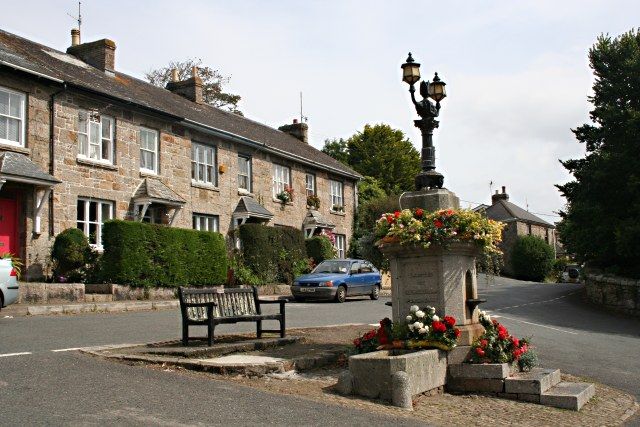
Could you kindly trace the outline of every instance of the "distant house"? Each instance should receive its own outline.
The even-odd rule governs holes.
[[[105,221],[116,218],[155,223],[166,226],[221,232],[231,241],[234,229],[247,222],[293,226],[310,236],[328,230],[333,232],[339,257],[344,257],[349,243],[357,200],[356,185],[361,176],[353,170],[311,146],[307,137],[307,124],[295,122],[276,129],[203,103],[202,81],[195,68],[190,79],[170,82],[164,89],[119,72],[115,66],[116,43],[107,39],[80,44],[78,31],[72,32],[72,45],[64,53],[0,29],[0,253],[11,252],[24,260],[26,279],[41,277],[46,271],[51,245],[55,236],[66,228],[77,227],[83,231],[94,248],[102,250],[102,226]],[[310,216],[307,197],[313,195],[321,200]],[[285,192],[296,195],[284,203],[280,197]]]
[[[533,235],[541,238],[554,248],[554,253],[556,250],[556,245],[555,226],[547,222],[533,214],[509,201],[509,197],[503,185],[501,194],[496,189],[496,193],[492,195],[492,202],[491,206],[481,205],[474,210],[485,213],[488,218],[505,223],[505,227],[503,230],[503,240],[501,244],[501,248],[504,254],[504,265],[503,272],[506,274],[513,274],[511,263],[511,255],[515,242],[519,236]]]

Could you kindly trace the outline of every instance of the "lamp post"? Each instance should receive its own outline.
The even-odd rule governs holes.
[[[415,62],[410,52],[407,59],[401,67],[403,71],[402,80],[408,84],[412,101],[421,120],[414,120],[414,125],[420,129],[422,136],[422,143],[421,162],[422,170],[415,178],[416,190],[435,188],[443,188],[444,176],[435,170],[435,148],[433,144],[433,130],[438,127],[439,122],[435,118],[439,116],[440,101],[446,97],[445,84],[438,76],[437,71],[432,82],[424,81],[420,82],[420,93],[423,99],[416,102],[414,85],[420,80],[420,64]]]

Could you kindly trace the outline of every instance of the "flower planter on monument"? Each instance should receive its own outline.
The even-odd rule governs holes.
[[[458,340],[458,345],[465,346],[471,345],[473,340],[484,331],[478,320],[478,302],[476,268],[475,261],[478,250],[474,242],[453,242],[445,246],[433,244],[427,248],[419,245],[401,244],[396,240],[386,238],[379,243],[379,248],[389,260],[392,289],[392,321],[402,323],[411,306],[416,305],[421,307],[432,306],[440,313],[445,313],[456,318],[461,334]],[[402,208],[421,208],[427,211],[435,211],[445,209],[459,209],[459,198],[449,190],[438,188],[405,193],[401,196],[400,203]]]

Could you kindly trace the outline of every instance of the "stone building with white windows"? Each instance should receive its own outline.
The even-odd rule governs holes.
[[[71,47],[62,52],[0,30],[0,252],[13,252],[25,261],[27,278],[38,278],[47,272],[50,248],[56,234],[69,227],[81,228],[95,247],[101,247],[101,223],[112,218],[145,221],[177,227],[216,231],[228,236],[240,223],[251,222],[293,226],[310,235],[326,230],[334,232],[340,256],[344,256],[352,233],[353,217],[357,202],[356,184],[361,175],[308,144],[306,124],[294,122],[277,130],[243,117],[217,109],[202,102],[202,82],[196,73],[187,81],[172,81],[164,90],[115,70],[115,43],[107,39],[81,44],[74,33]],[[307,195],[318,195],[321,206],[316,210],[307,209]],[[276,196],[286,189],[293,189],[293,200],[284,204]]]

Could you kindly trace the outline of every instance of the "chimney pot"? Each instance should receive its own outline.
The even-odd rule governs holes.
[[[297,119],[293,119],[293,124],[297,124],[298,122],[298,120]]]
[[[506,187],[504,186],[502,186],[502,193],[505,194],[506,194]]]
[[[197,66],[193,66],[192,69],[192,77],[198,77],[198,68]]]
[[[80,44],[80,30],[75,28],[71,30],[71,46],[76,46]]]
[[[178,72],[179,71],[175,68],[174,67],[171,71],[171,81],[175,82],[179,81]]]
[[[172,81],[166,84],[166,89],[189,100],[200,104],[204,104],[203,87],[202,79],[197,74],[197,67],[193,66],[192,69],[192,76],[186,80],[182,81],[178,81],[177,70],[172,70]]]
[[[497,190],[496,189],[495,194],[492,195],[492,204],[495,204],[499,202],[497,201],[503,200],[507,201],[509,200],[509,196],[506,192],[506,187],[502,185],[502,193],[501,193]]]

